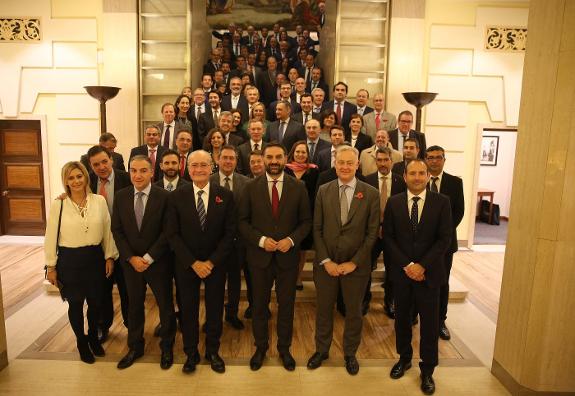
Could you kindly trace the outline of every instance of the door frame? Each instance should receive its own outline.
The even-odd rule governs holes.
[[[47,222],[50,208],[51,196],[50,191],[51,180],[50,180],[49,157],[47,133],[47,115],[21,114],[17,117],[5,117],[0,114],[0,120],[15,121],[31,121],[40,121],[41,146],[42,154],[42,168],[44,184],[44,208],[46,215],[46,220]],[[2,235],[5,235],[4,230],[2,230]]]

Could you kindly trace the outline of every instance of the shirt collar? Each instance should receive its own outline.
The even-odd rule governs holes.
[[[417,195],[420,199],[421,202],[425,202],[427,189],[425,189],[418,195]],[[407,196],[409,202],[413,197],[415,197],[416,196],[408,189],[407,192]]]
[[[433,177],[437,177],[439,183],[441,183],[443,176],[443,172],[444,174],[443,170],[439,175],[436,176],[430,175],[430,182],[431,184],[432,180]]]
[[[261,149],[262,144],[262,140],[261,140],[258,142],[256,142],[252,139],[250,139],[250,144],[252,148],[255,144],[258,144],[259,145],[259,149]]]
[[[151,183],[149,183],[147,187],[142,190],[141,192],[143,192],[145,196],[149,196],[151,189]],[[139,191],[134,187],[134,195],[136,195]]]
[[[200,189],[195,183],[193,183],[194,195],[197,196],[198,191],[202,190],[206,195],[209,191],[210,185],[209,181],[204,187]]]
[[[308,144],[312,143],[317,144],[320,139],[318,135],[318,139],[317,137],[315,140],[310,139],[308,136],[307,141]]]
[[[282,172],[280,176],[276,179],[277,181],[278,182],[283,183],[284,179],[284,172]],[[266,171],[266,178],[269,184],[270,181],[271,182],[275,181]]]
[[[346,183],[342,183],[340,179],[338,177],[338,187],[340,187],[345,184],[345,185],[349,186],[352,190],[353,191],[355,191],[356,186],[357,182],[357,180],[354,175],[354,177],[350,182]]]
[[[112,183],[114,180],[114,171],[112,167],[112,170],[109,176],[106,180],[108,180],[108,182]]]
[[[391,180],[392,177],[391,172],[391,171],[386,175],[385,175],[378,170],[378,179],[381,179],[381,177],[385,177]]]
[[[172,181],[167,180],[165,177],[163,178],[164,186],[166,186],[170,183],[172,183],[172,184],[175,189],[179,181],[179,175],[177,174],[175,179]]]
[[[232,175],[228,176],[225,175],[220,169],[218,172],[219,173],[220,181],[221,182],[223,182],[227,176],[230,179],[230,181],[233,181],[233,172]]]

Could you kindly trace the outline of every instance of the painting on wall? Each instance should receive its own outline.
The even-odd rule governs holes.
[[[498,153],[499,145],[499,136],[483,136],[482,139],[481,149],[480,166],[496,166],[497,164]]]
[[[270,27],[276,22],[290,30],[294,30],[296,25],[303,25],[305,29],[316,30],[320,22],[320,14],[319,3],[325,3],[325,0],[206,0],[207,14],[207,22],[214,29],[225,29],[231,23],[242,25],[253,25],[257,30],[263,26]]]

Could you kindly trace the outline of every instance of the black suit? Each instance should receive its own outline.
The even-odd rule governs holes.
[[[240,112],[244,121],[249,119],[249,106],[245,96],[240,94],[238,102],[236,107]],[[232,97],[230,93],[229,95],[225,95],[222,99],[221,106],[222,110],[226,111],[230,111],[233,109],[232,104]]]
[[[216,70],[219,70],[220,66],[219,64],[215,64],[211,61],[208,61],[207,63],[203,65],[203,73],[205,74],[209,74],[213,77],[215,73]]]
[[[439,314],[439,289],[446,281],[444,257],[452,239],[452,223],[449,199],[443,195],[427,191],[421,215],[415,230],[413,229],[408,208],[407,192],[394,195],[388,199],[384,214],[383,228],[384,244],[384,260],[388,261],[394,286],[396,346],[401,361],[406,362],[411,361],[413,354],[411,343],[412,333],[412,316],[414,309],[420,316],[421,328],[420,356],[422,360],[420,367],[422,374],[431,375],[438,361]],[[424,281],[415,281],[409,278],[403,269],[411,263],[418,263],[425,268]]]
[[[416,139],[419,144],[419,158],[424,159],[424,155],[426,150],[426,142],[425,135],[421,132],[413,130],[408,131],[408,138]],[[388,132],[390,140],[389,140],[395,150],[402,152],[403,146],[398,148],[399,136],[399,131],[397,128]]]
[[[332,169],[331,158],[332,160],[333,153],[332,155],[331,144],[329,147],[322,150],[319,153],[315,154],[317,162],[314,162],[318,165],[320,172],[324,172],[328,170]]]
[[[439,321],[445,322],[447,315],[447,308],[449,296],[449,279],[452,266],[453,258],[454,253],[458,250],[457,227],[463,218],[464,212],[464,197],[462,180],[458,177],[443,172],[439,192],[449,198],[451,207],[452,221],[452,237],[451,244],[446,254],[445,259],[446,274],[447,280],[445,284],[440,287],[440,296]]]
[[[346,133],[346,138],[351,133],[349,126],[351,115],[356,114],[357,112],[357,106],[347,101],[343,101],[342,115],[341,120],[337,120],[337,123],[343,127]],[[322,111],[327,110],[333,111],[337,113],[334,109],[336,109],[334,100],[328,102],[324,102],[322,107]]]
[[[181,177],[178,177],[178,181],[174,189],[174,190],[179,188],[190,183],[188,181]],[[161,188],[164,188],[164,182],[163,178],[155,182],[155,185]]]
[[[122,317],[126,327],[128,323],[129,307],[129,299],[122,269],[118,260],[114,266],[113,275],[106,279],[106,288],[103,294],[101,316],[99,323],[101,329],[107,330],[113,325],[114,312],[112,291],[114,282],[117,284],[118,292],[120,296]],[[131,181],[128,173],[120,170],[114,169],[114,200],[117,193],[124,188],[131,186]],[[90,188],[95,193],[99,193],[98,186],[98,177],[94,174],[90,174]],[[112,208],[115,202],[111,202]],[[107,200],[112,199],[109,195]]]
[[[236,230],[233,193],[213,183],[209,183],[209,194],[207,207],[206,228],[202,229],[196,206],[193,184],[191,183],[175,190],[169,197],[169,206],[166,224],[166,235],[176,256],[175,270],[177,291],[181,305],[181,327],[184,344],[184,351],[189,357],[197,354],[197,347],[199,340],[199,328],[198,321],[200,297],[200,285],[203,280],[205,286],[206,324],[206,353],[217,353],[220,345],[219,341],[222,331],[222,320],[225,284],[225,267],[233,246],[233,240]],[[202,280],[191,267],[197,260],[202,261],[209,260],[214,266],[210,274]]]
[[[397,175],[403,177],[405,170],[406,161],[405,160],[394,164],[392,168],[392,172]]]
[[[269,71],[263,70],[256,74],[257,86],[259,90],[260,94],[260,100],[268,107],[273,101],[277,100],[276,91],[277,85],[276,87],[275,77],[270,76]]]
[[[256,346],[267,350],[269,341],[268,330],[268,309],[272,286],[275,279],[275,287],[278,304],[277,331],[278,340],[277,345],[278,351],[285,352],[289,350],[292,338],[295,298],[300,246],[301,242],[309,234],[312,219],[306,187],[303,183],[284,173],[282,191],[280,196],[278,217],[274,218],[266,173],[247,184],[239,205],[239,231],[246,245],[247,259],[252,280],[253,303],[252,314],[253,332]],[[279,251],[268,252],[259,246],[262,237],[272,237],[276,242],[288,237],[293,241],[293,245],[285,254]]]
[[[160,168],[161,159],[162,155],[166,148],[160,145],[159,144],[156,148],[155,158],[156,157],[154,172],[154,176],[153,181],[158,181],[163,177],[162,172]],[[148,150],[148,146],[144,144],[144,145],[139,146],[132,148],[130,155],[130,159],[137,155],[143,155],[147,157],[149,156]]]
[[[311,162],[319,166],[319,157],[320,153],[326,150],[330,150],[331,146],[332,145],[328,142],[318,137],[318,141],[315,145],[313,155],[310,151],[310,162]],[[310,145],[310,142],[307,138],[306,141],[308,145],[308,150]],[[319,168],[318,171],[320,171]]]
[[[233,146],[236,147],[240,146],[244,141],[244,139],[236,133],[230,132],[227,137],[227,142],[226,140],[226,136],[224,136],[224,139],[225,143]]]
[[[294,113],[292,111],[292,115],[289,117],[292,118],[303,125],[305,125],[304,118],[304,114],[301,110],[301,108],[298,112]],[[319,120],[320,117],[318,113],[314,113],[311,110],[308,116],[308,121],[312,119]]]
[[[362,132],[360,132],[357,137],[357,139],[354,147],[358,150],[360,154],[364,150],[373,146],[373,144],[372,140],[370,136]],[[350,144],[351,142],[351,133],[349,138]]]
[[[205,106],[205,112],[201,114],[198,120],[198,134],[202,147],[206,138],[210,130],[218,126],[214,117],[211,106]],[[220,116],[222,110],[220,107],[219,112]]]
[[[163,229],[169,193],[163,189],[152,185],[148,196],[140,229],[138,229],[135,213],[134,189],[126,188],[118,192],[114,199],[114,210],[112,218],[112,230],[115,242],[120,254],[119,261],[122,265],[129,298],[128,345],[129,349],[143,352],[145,343],[143,335],[145,322],[144,307],[146,292],[146,285],[150,286],[154,294],[160,312],[161,330],[161,348],[171,350],[173,345],[176,331],[176,323],[172,298],[172,283],[173,271],[169,251],[169,246]],[[143,272],[137,272],[129,262],[132,256],[143,257],[147,254],[153,258],[153,263]]]
[[[276,109],[277,105],[280,101],[276,100],[271,103],[268,108],[266,112],[267,117],[268,121],[272,122],[277,120],[276,113]],[[290,97],[289,101],[291,106],[291,114],[294,114],[302,110],[300,106],[293,97]]]
[[[283,139],[280,139],[279,133],[280,119],[268,124],[265,135],[264,139],[267,142],[271,142],[275,141],[281,143],[285,148],[288,153],[289,153],[294,143],[300,140],[306,140],[306,135],[304,127],[302,124],[290,118],[284,132]]]
[[[322,78],[317,82],[312,81],[307,84],[306,87],[306,91],[311,94],[312,90],[316,88],[320,88],[324,91],[325,95],[324,98],[324,102],[329,102],[329,97],[330,92],[329,90],[329,86]]]
[[[237,172],[247,176],[250,174],[250,155],[252,151],[251,142],[252,141],[248,140],[243,143],[237,147],[238,159],[236,170]],[[259,144],[258,149],[262,151],[265,148],[266,144],[262,139]]]

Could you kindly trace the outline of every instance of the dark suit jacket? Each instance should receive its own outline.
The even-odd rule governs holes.
[[[250,174],[250,169],[249,158],[252,151],[251,144],[249,140],[248,140],[243,143],[237,147],[238,157],[238,162],[236,167],[236,171],[246,176]],[[267,143],[262,140],[260,144],[259,149],[263,151]]]
[[[409,138],[413,138],[417,140],[419,144],[419,158],[424,159],[424,155],[426,150],[426,142],[425,135],[421,132],[416,131],[411,129],[408,134]],[[404,147],[398,148],[398,134],[400,133],[397,128],[388,132],[391,145],[392,143],[393,148],[401,152]]]
[[[342,114],[342,119],[340,124],[344,129],[347,137],[350,133],[349,124],[351,115],[357,113],[357,106],[347,101],[344,101],[343,109]],[[334,111],[334,101],[324,102],[322,107],[322,111],[327,110]]]
[[[232,250],[234,236],[236,232],[236,220],[233,193],[214,183],[210,183],[209,198],[207,210],[206,229],[202,230],[195,203],[193,184],[189,183],[173,191],[169,196],[169,206],[166,224],[166,236],[176,256],[176,264],[182,269],[192,271],[191,266],[196,260],[210,260],[214,266],[225,265],[225,262]]]
[[[399,193],[406,192],[406,185],[403,178],[397,175],[392,172],[390,172],[391,179],[392,183],[391,184],[391,188],[390,197]],[[369,184],[375,188],[379,190],[379,173],[377,171],[369,175],[365,176],[365,181]],[[382,212],[385,208],[381,208]]]
[[[190,183],[190,182],[186,180],[182,177],[179,177],[175,189],[171,191],[174,191],[179,188]],[[164,189],[163,176],[162,178],[154,183],[157,186],[163,189]]]
[[[324,102],[328,102],[330,97],[329,85],[322,79],[320,79],[317,84],[316,88],[320,88],[325,91],[323,92],[325,93]],[[311,82],[310,83],[306,85],[306,91],[311,94],[311,93],[314,88],[314,84],[315,83]]]
[[[360,155],[362,151],[373,146],[373,143],[371,137],[362,132],[361,131],[358,135],[357,142],[356,140],[355,148],[359,151]],[[348,141],[351,143],[351,133]]]
[[[268,107],[272,102],[276,100],[276,87],[275,78],[270,78],[267,70],[261,70],[256,76],[257,84],[260,94],[260,100]]]
[[[450,253],[454,253],[458,250],[457,227],[460,223],[464,214],[464,197],[462,179],[447,173],[443,172],[440,188],[440,193],[449,197],[451,208],[453,231],[451,244],[449,250]]]
[[[216,70],[218,70],[214,64],[210,61],[207,62],[207,63],[203,65],[203,73],[205,74],[207,73],[212,75],[212,76],[214,75]]]
[[[173,149],[177,148],[175,144],[176,140],[176,136],[178,131],[184,128],[182,124],[176,119],[175,122],[174,130],[170,130],[170,137],[172,141],[173,145]],[[164,125],[165,125],[163,121],[162,121],[155,125],[159,130],[160,132],[160,136],[163,136],[164,130]],[[160,142],[160,145],[163,145],[163,138]]]
[[[126,172],[118,169],[114,169],[114,201],[117,192],[124,188],[132,185],[129,174]],[[97,194],[98,192],[97,186],[98,178],[95,174],[90,174],[90,187],[92,191]]]
[[[303,112],[300,107],[300,110],[294,114],[293,111],[290,117],[291,118],[292,118],[303,125],[305,125],[303,121]],[[313,113],[313,111],[310,112],[311,119],[315,119],[319,121],[320,116],[319,115],[318,113]]]
[[[236,133],[230,132],[228,135],[228,139],[227,144],[232,145],[235,147],[237,147],[241,145],[244,141],[244,139]]]
[[[275,121],[277,120],[276,113],[276,108],[279,101],[275,100],[277,101],[275,101],[271,103],[266,111],[267,119],[271,122]],[[295,98],[290,97],[291,113],[292,114],[299,112],[301,109],[300,105],[296,102]]]
[[[387,202],[384,214],[383,230],[384,242],[384,260],[390,264],[390,270],[393,281],[402,284],[413,282],[404,272],[404,267],[412,262],[421,264],[425,269],[425,284],[430,287],[438,287],[446,283],[446,272],[444,264],[444,256],[448,249],[452,238],[452,223],[449,199],[443,195],[428,191],[419,223],[415,232],[412,229],[407,201],[407,191],[390,197]]]
[[[239,100],[238,101],[237,108],[240,112],[244,121],[249,119],[249,106],[245,97],[245,96],[240,94]],[[225,95],[222,99],[221,106],[222,110],[228,111],[232,110],[232,105],[231,94]]]
[[[198,120],[198,134],[202,147],[206,137],[210,130],[217,126],[214,120],[212,112],[211,106],[207,105],[209,106],[205,106],[205,113],[201,114]],[[220,108],[220,115],[222,110]]]
[[[371,251],[376,240],[380,224],[379,194],[375,189],[366,183],[358,181],[352,199],[346,224],[342,224],[340,214],[340,205],[338,181],[335,180],[320,187],[316,197],[313,229],[316,254],[315,259],[315,265],[328,258],[337,263],[352,261],[357,267],[353,274],[369,276],[372,267],[371,262]]]
[[[140,230],[138,231],[134,208],[134,188],[126,188],[115,194],[114,205],[111,227],[115,242],[120,254],[120,262],[128,261],[130,257],[135,256],[143,257],[147,253],[155,260],[150,266],[168,265],[161,260],[169,253],[169,245],[164,233],[164,222],[167,209],[169,193],[165,190],[152,184],[147,201]]]
[[[279,130],[280,122],[281,121],[277,120],[269,124],[268,125],[264,139],[268,142],[276,141],[282,144],[286,149],[288,153],[289,153],[294,143],[300,140],[306,140],[306,135],[304,127],[302,124],[290,118],[285,130],[284,135],[282,140],[280,142],[279,135]]]
[[[160,180],[163,176],[160,166],[162,153],[167,149],[159,144],[156,148],[156,160],[154,172],[154,176],[153,181]],[[143,155],[148,157],[148,146],[146,144],[132,148],[130,155],[130,159],[137,155]]]
[[[232,181],[234,201],[238,203],[243,192],[247,183],[249,182],[249,178],[241,174],[234,172],[231,177]],[[220,173],[216,172],[210,176],[210,183],[214,183],[220,186]]]
[[[405,160],[394,164],[392,168],[392,172],[402,177],[403,177],[405,170]]]
[[[364,109],[363,115],[366,115],[374,111],[374,109],[372,107],[368,106],[366,106],[365,111]]]
[[[326,150],[330,150],[331,146],[331,144],[324,140],[320,138],[319,138],[314,150],[314,153],[310,161],[311,162],[319,166],[319,157],[320,153]],[[308,141],[306,138],[306,142]],[[309,149],[309,145],[308,143],[308,147]]]
[[[316,157],[316,162],[314,162],[318,165],[320,172],[323,172],[332,169],[331,162],[332,154],[331,147],[331,143],[327,148],[323,149],[313,157]]]
[[[120,153],[112,152],[113,167],[114,169],[118,169],[123,171],[127,171],[126,170],[123,157]],[[90,174],[94,173],[93,172],[89,162],[88,156],[89,155],[85,154],[81,156],[80,160],[82,164],[86,167],[89,173]]]
[[[265,268],[270,264],[274,255],[278,266],[285,268],[297,266],[299,259],[300,244],[308,234],[311,228],[312,219],[306,187],[303,183],[284,173],[284,181],[279,206],[279,219],[275,219],[272,214],[271,200],[268,188],[267,176],[264,174],[249,182],[240,200],[239,209],[239,232],[245,243],[247,250],[247,260],[250,265]],[[279,252],[267,252],[258,246],[262,236],[270,237],[277,241],[288,237],[292,239],[294,246],[285,253]]]

